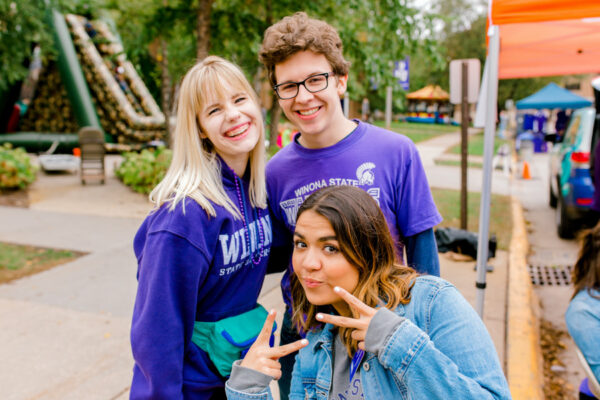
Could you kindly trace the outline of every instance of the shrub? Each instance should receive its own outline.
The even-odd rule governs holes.
[[[119,167],[115,170],[115,174],[123,183],[139,193],[148,194],[164,177],[172,157],[172,151],[163,147],[160,147],[155,150],[144,149],[140,153],[130,152],[123,154],[124,160]]]
[[[36,176],[37,166],[33,165],[30,158],[23,148],[19,148],[13,149],[11,144],[7,143],[0,146],[0,190],[5,189],[24,189],[35,180]]]

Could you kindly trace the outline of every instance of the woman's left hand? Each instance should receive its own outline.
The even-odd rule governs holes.
[[[334,292],[340,296],[345,302],[359,314],[359,318],[355,318],[319,313],[316,315],[316,319],[325,323],[330,323],[339,327],[354,328],[354,330],[351,335],[353,339],[358,341],[358,347],[363,350],[365,350],[365,346],[364,342],[368,328],[372,318],[376,314],[377,310],[365,304],[341,287],[335,287]]]

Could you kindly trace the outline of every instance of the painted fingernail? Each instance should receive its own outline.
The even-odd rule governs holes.
[[[320,313],[319,312],[316,316],[317,321],[318,320],[322,320],[323,319],[323,315]]]
[[[336,286],[333,290],[335,291],[333,292],[339,293],[341,290],[341,288]]]
[[[302,339],[301,342],[302,345],[304,345],[308,344],[308,340],[306,339]]]

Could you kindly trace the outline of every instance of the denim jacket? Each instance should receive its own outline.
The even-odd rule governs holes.
[[[568,330],[574,341],[586,359],[596,378],[600,382],[600,299],[592,297],[586,288],[578,292],[569,305],[565,317]],[[600,291],[591,289],[594,296],[600,296]]]
[[[405,319],[386,340],[382,349],[376,354],[367,351],[361,366],[361,380],[365,399],[510,399],[510,393],[493,344],[483,322],[454,286],[440,278],[427,276],[417,278],[411,292],[411,299],[408,304],[398,306],[394,312]],[[309,399],[328,400],[331,385],[332,363],[332,347],[335,336],[332,325],[328,324],[322,329],[308,334],[309,345],[301,350],[296,358],[289,399]],[[243,393],[226,386],[228,399],[272,399],[268,388],[259,393]]]

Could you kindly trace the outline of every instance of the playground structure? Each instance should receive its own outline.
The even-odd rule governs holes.
[[[117,33],[112,30],[109,23],[101,20],[89,20],[82,16],[68,14],[64,16],[57,11],[53,11],[48,24],[54,34],[58,59],[43,66],[33,58],[29,77],[23,82],[18,84],[20,90],[0,94],[4,107],[10,108],[10,118],[0,120],[0,142],[10,142],[16,146],[23,146],[29,151],[44,151],[53,146],[57,152],[67,152],[78,145],[77,131],[85,127],[99,128],[104,134],[106,151],[117,151],[142,148],[149,141],[165,139],[165,117],[131,63],[127,59]]]
[[[406,122],[435,123],[450,123],[450,115],[449,95],[439,85],[429,85],[421,89],[406,95],[408,102],[408,112],[406,118]]]

